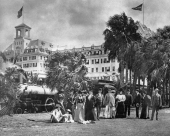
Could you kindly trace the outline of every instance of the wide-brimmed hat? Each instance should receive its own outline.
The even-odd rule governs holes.
[[[80,92],[85,93],[86,93],[86,90],[83,90]]]
[[[66,109],[68,110],[66,111],[70,113],[72,111],[70,109]]]
[[[56,104],[55,107],[57,108],[62,107],[58,104]]]
[[[115,90],[111,90],[111,93],[115,93],[117,91]]]

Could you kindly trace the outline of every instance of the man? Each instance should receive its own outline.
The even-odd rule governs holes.
[[[153,120],[155,111],[156,111],[156,120],[158,120],[158,113],[159,109],[162,105],[162,100],[160,94],[157,92],[159,91],[156,87],[155,92],[155,93],[152,97],[152,113],[151,120]]]
[[[141,96],[138,89],[137,91],[136,89],[136,96],[134,100],[134,102],[136,109],[136,118],[139,118],[139,110],[141,102]]]
[[[97,116],[98,121],[99,120],[101,109],[102,104],[103,100],[102,89],[100,88],[98,92],[98,94],[96,94],[96,102]]]
[[[50,119],[52,123],[60,123],[64,122],[64,117],[60,109],[62,107],[58,104],[56,104],[55,108],[57,108],[53,110],[51,117],[51,119]]]
[[[130,116],[130,107],[132,103],[132,95],[130,94],[130,90],[128,89],[127,91],[125,103],[125,117],[128,113],[128,116]]]
[[[115,98],[113,94],[111,93],[115,93],[115,88],[113,87],[108,87],[108,93],[105,95],[104,102],[105,107],[106,105],[105,110],[105,118],[114,118],[113,111],[113,110],[115,107]]]

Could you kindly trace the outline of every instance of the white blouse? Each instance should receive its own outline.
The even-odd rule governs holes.
[[[116,97],[117,100],[118,98],[118,102],[124,102],[126,100],[126,96],[124,95],[120,95],[119,93]]]

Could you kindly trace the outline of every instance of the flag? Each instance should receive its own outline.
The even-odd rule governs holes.
[[[131,9],[136,10],[142,11],[142,8],[143,4],[141,4],[138,6]]]
[[[18,12],[18,13],[17,17],[20,18],[22,16],[23,6]]]

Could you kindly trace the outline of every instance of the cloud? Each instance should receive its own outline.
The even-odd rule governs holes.
[[[142,0],[117,0],[119,1],[111,0],[25,0],[24,7],[24,21],[27,25],[31,27],[31,36],[32,40],[37,39],[41,39],[53,43],[56,48],[58,44],[59,46],[67,45],[68,48],[85,46],[98,45],[104,43],[104,38],[102,34],[106,27],[106,23],[110,16],[124,12],[135,20],[142,22],[142,12],[132,10],[131,8],[137,6],[142,3]],[[17,19],[17,11],[21,8],[23,4],[23,0],[0,0],[0,39],[0,50],[3,50],[13,42],[15,37],[15,26],[16,26],[22,23],[22,18]],[[161,1],[157,1],[153,0],[147,1],[145,0],[145,24],[154,31],[159,27],[163,27],[164,25],[168,25],[170,16],[169,12],[169,7],[170,2],[167,0]]]
[[[159,1],[151,0],[145,0],[144,3],[144,23],[150,28],[155,31],[160,27],[162,28],[163,26],[168,25],[169,25],[169,21],[170,15],[168,11],[169,11],[169,9],[170,1],[168,0]],[[130,15],[131,15],[132,18],[136,18],[134,19],[141,21],[139,22],[143,22],[143,12],[132,10],[131,8],[139,5],[144,1],[131,0],[129,1],[125,1],[124,6],[125,6],[127,10],[127,14]]]

